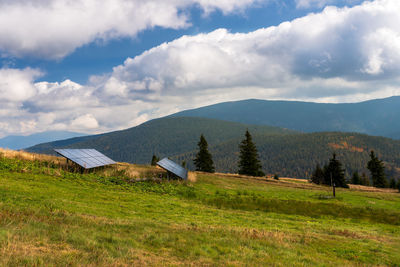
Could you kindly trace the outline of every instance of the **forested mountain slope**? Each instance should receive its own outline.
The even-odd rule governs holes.
[[[252,133],[259,134],[268,136],[273,135],[283,135],[297,133],[293,131],[275,127],[251,125],[203,118],[163,118],[150,121],[136,127],[125,130],[113,132],[105,134],[72,139],[42,144],[29,148],[27,151],[43,153],[54,153],[53,149],[62,147],[75,148],[95,148],[117,161],[121,161],[139,163],[149,163],[153,154],[154,153],[160,157],[179,155],[196,149],[197,143],[202,133],[206,136],[207,140],[210,144],[218,144],[226,142],[230,140],[238,140],[248,128]]]
[[[277,126],[304,132],[321,132],[332,131],[355,132],[400,139],[400,96],[390,98],[373,100],[359,103],[341,104],[309,103],[310,102],[287,101],[247,100],[232,102],[227,102],[185,111],[171,115],[174,117],[204,117],[251,124]]]

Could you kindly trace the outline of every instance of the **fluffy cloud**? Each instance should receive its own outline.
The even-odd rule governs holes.
[[[203,0],[148,0],[144,1],[140,0],[40,0],[36,1],[16,0],[1,0],[0,5],[0,51],[5,56],[15,56],[20,57],[24,56],[43,57],[53,59],[61,59],[82,45],[98,40],[106,40],[123,37],[133,37],[142,30],[156,26],[175,29],[186,27],[190,24],[186,9],[192,6],[197,6],[207,12],[218,9],[225,13],[234,12],[261,0],[223,0],[219,1]]]
[[[6,68],[4,69],[0,69],[0,104],[4,105],[8,102],[14,102],[18,103],[27,100],[31,97],[35,95],[37,90],[33,85],[32,82],[43,74],[39,70],[33,69],[28,68],[23,70],[15,69],[10,69]]]
[[[78,116],[80,117],[74,119],[71,123],[72,128],[73,127],[83,129],[81,128],[88,129],[97,129],[99,126],[97,119],[91,114],[84,114],[86,115]]]
[[[121,65],[114,68],[112,73],[102,76],[91,77],[89,84],[80,85],[68,80],[60,83],[31,83],[41,73],[33,69],[17,70],[7,69],[0,71],[0,80],[11,81],[0,86],[0,92],[8,92],[6,101],[9,105],[0,107],[1,133],[57,129],[65,129],[95,133],[129,127],[153,118],[190,108],[224,101],[251,98],[271,99],[308,100],[326,102],[351,102],[400,94],[400,18],[398,14],[400,4],[399,0],[378,0],[350,8],[327,7],[319,14],[312,14],[278,26],[260,29],[249,33],[231,33],[224,29],[194,36],[186,36],[153,48],[134,58],[129,58]],[[17,87],[22,93],[14,92],[9,85],[19,79],[23,85]]]
[[[302,90],[298,89],[315,85],[315,95],[335,94],[334,87],[341,87],[346,89],[342,94],[353,94],[354,82],[378,80],[383,82],[396,79],[400,69],[400,17],[397,13],[400,9],[400,2],[395,0],[383,0],[365,4],[352,8],[342,8],[329,7],[319,14],[311,14],[305,17],[273,27],[267,28],[244,34],[239,33],[233,34],[222,28],[211,33],[182,37],[170,43],[165,43],[134,58],[128,58],[123,65],[116,67],[103,87],[103,93],[114,95],[118,93],[131,98],[152,99],[157,96],[162,98],[166,95],[182,96],[196,94],[204,94],[205,91],[226,88],[233,93],[238,91],[243,92],[240,88],[252,87],[263,89],[270,92],[269,96],[288,97],[293,93],[301,98]],[[325,82],[330,80],[331,86]],[[329,92],[319,92],[325,89]],[[319,86],[317,81],[324,85]],[[338,80],[342,81],[339,86]],[[366,95],[370,93],[366,90]]]

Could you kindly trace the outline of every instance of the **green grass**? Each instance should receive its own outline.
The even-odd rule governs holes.
[[[121,176],[104,176],[101,172],[86,174],[70,173],[42,163],[0,158],[0,265],[16,266],[27,265],[72,265],[118,265],[235,265],[321,266],[400,265],[400,194],[363,192],[339,189],[337,199],[324,199],[319,196],[329,194],[329,188],[281,181],[245,179],[199,174],[196,183],[186,183],[175,181],[133,183]]]

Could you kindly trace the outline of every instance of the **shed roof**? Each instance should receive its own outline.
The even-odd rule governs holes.
[[[187,180],[188,176],[188,171],[184,168],[178,164],[167,158],[165,158],[156,163],[158,164],[157,165],[166,170],[185,180]]]
[[[94,149],[55,149],[56,152],[62,156],[72,161],[82,167],[86,169],[89,169],[108,165],[115,164],[116,162]]]

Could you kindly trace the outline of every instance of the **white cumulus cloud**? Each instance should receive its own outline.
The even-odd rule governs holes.
[[[32,82],[43,74],[38,69],[32,69],[28,68],[23,70],[15,69],[4,68],[0,70],[0,104],[6,102],[21,102],[27,100],[36,94],[37,90],[33,85]]]
[[[84,114],[86,115],[79,116],[79,117],[74,119],[71,123],[71,126],[75,128],[83,129],[87,130],[88,129],[95,129],[99,127],[99,125],[97,119],[91,114]]]
[[[42,57],[53,59],[61,59],[79,47],[97,40],[102,40],[106,41],[114,38],[133,37],[139,32],[156,26],[175,29],[186,27],[191,24],[185,9],[193,6],[197,6],[207,12],[217,9],[225,13],[235,12],[261,0],[223,0],[219,1],[201,0],[107,0],[39,0],[35,1],[17,0],[1,0],[0,5],[0,52],[5,56],[14,56],[21,57],[25,56]]]
[[[169,43],[165,43],[134,58],[128,58],[123,65],[116,67],[103,88],[104,94],[109,94],[110,83],[123,91],[123,95],[132,98],[151,98],[169,95],[179,96],[203,93],[208,90],[227,88],[233,94],[239,91],[243,95],[241,88],[253,87],[262,89],[271,96],[280,97],[288,97],[292,94],[302,98],[301,88],[310,88],[311,84],[315,86],[315,97],[337,94],[337,86],[347,88],[339,94],[353,94],[352,88],[354,81],[360,82],[376,80],[386,81],[396,79],[400,70],[400,15],[400,2],[395,0],[379,0],[351,8],[326,7],[323,12],[284,23],[276,27],[270,27],[247,33],[231,33],[223,28],[210,33],[193,36],[185,36]],[[339,79],[343,81],[340,86],[335,82]],[[311,92],[306,92],[303,97],[309,97]],[[316,81],[324,81],[321,87]],[[110,92],[114,93],[119,91],[115,88]],[[332,81],[331,86],[325,81]],[[365,95],[370,93],[367,89]]]

